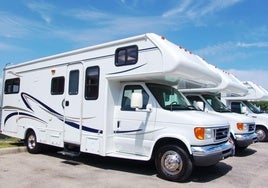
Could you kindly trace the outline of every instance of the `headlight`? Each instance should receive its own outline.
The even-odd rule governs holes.
[[[212,128],[205,128],[201,127],[197,127],[194,129],[195,137],[200,140],[211,139],[213,136],[213,132]]]
[[[242,123],[237,123],[237,129],[243,131],[243,130],[246,131],[248,130],[248,124]]]

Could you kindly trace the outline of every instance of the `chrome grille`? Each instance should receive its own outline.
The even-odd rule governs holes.
[[[216,129],[215,130],[215,138],[216,140],[220,140],[228,138],[229,128],[218,128]]]
[[[249,132],[256,130],[255,129],[255,124],[249,124],[248,128],[249,126]]]

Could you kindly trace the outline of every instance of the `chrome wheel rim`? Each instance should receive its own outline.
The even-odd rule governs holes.
[[[259,141],[260,141],[264,140],[266,135],[265,134],[264,130],[260,129],[256,130],[257,137]]]
[[[163,155],[161,159],[161,165],[163,169],[167,174],[174,175],[180,173],[180,172],[182,169],[183,165],[181,157],[177,152],[173,151],[166,151]]]
[[[35,148],[36,144],[36,139],[34,135],[30,135],[28,138],[28,148],[33,149]]]

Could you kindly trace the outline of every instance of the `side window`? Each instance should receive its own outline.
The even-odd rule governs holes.
[[[135,46],[130,46],[116,49],[115,56],[115,64],[116,66],[120,66],[136,64],[138,60],[138,46],[134,45]]]
[[[7,79],[5,82],[5,94],[10,94],[19,93],[20,84],[20,80],[19,78],[15,78],[13,79]]]
[[[124,111],[133,111],[136,109],[132,108],[131,107],[131,97],[132,93],[142,93],[143,99],[143,104],[142,109],[146,109],[146,105],[147,105],[149,100],[149,96],[146,92],[141,86],[137,85],[128,85],[130,86],[125,86],[124,90],[123,95],[121,106],[121,110]]]
[[[51,83],[51,94],[54,95],[60,95],[64,93],[64,85],[65,79],[62,75],[62,77],[56,77],[52,78]]]
[[[186,96],[186,98],[193,104],[191,105],[196,105],[193,103],[199,102],[203,102],[201,98],[198,96]]]
[[[93,66],[95,67],[88,67],[86,70],[85,87],[85,99],[88,100],[96,100],[98,98],[99,88],[99,67],[97,66]]]
[[[74,71],[70,71],[69,76],[69,89],[68,91],[69,95],[76,95],[78,94],[79,82],[79,70],[72,70]]]
[[[241,115],[241,106],[240,102],[232,102],[231,105],[231,111],[236,113],[240,113]]]

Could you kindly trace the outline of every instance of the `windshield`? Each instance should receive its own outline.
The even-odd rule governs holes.
[[[258,113],[256,114],[261,113],[263,113],[263,111],[262,111],[258,108],[252,103],[247,101],[243,101],[243,103],[254,113]]]
[[[219,112],[230,112],[230,111],[216,96],[212,95],[202,95],[204,98],[209,104],[213,109],[214,111]]]
[[[164,85],[156,84],[147,84],[147,86],[150,90],[153,95],[156,99],[160,106],[164,109],[172,111],[175,110],[196,110],[196,108],[192,106],[189,102],[179,91],[172,87]]]

